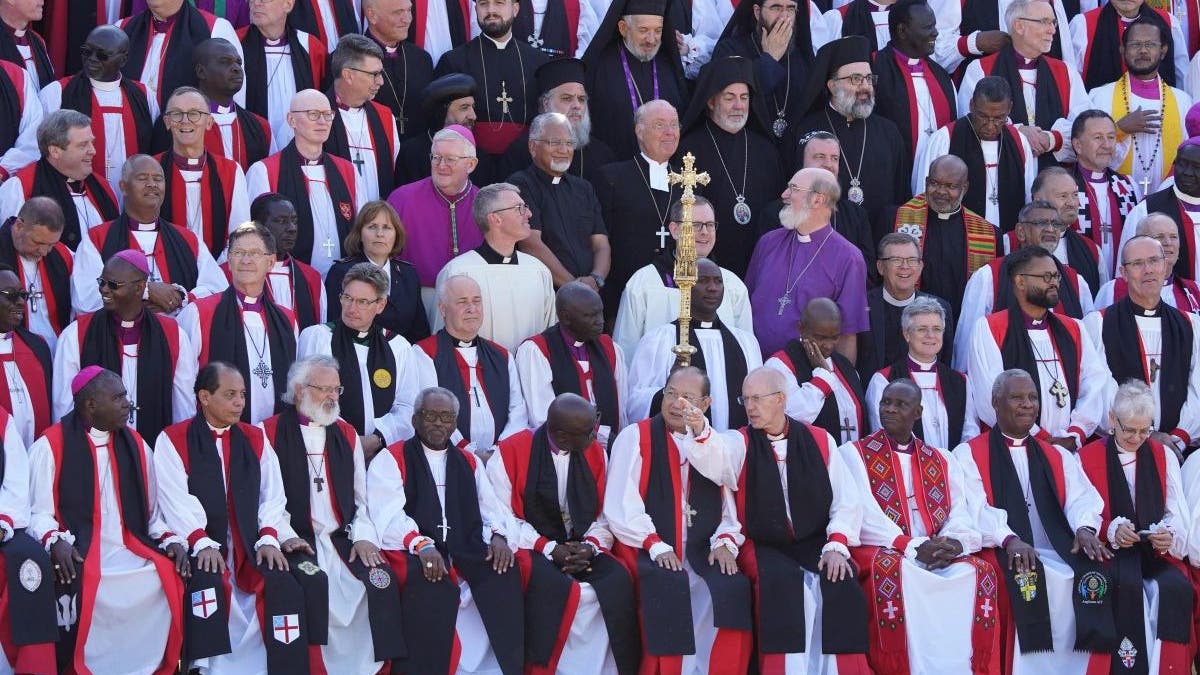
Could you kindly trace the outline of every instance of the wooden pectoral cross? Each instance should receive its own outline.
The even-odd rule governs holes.
[[[852,424],[847,416],[843,418],[843,423],[839,430],[845,435],[852,434],[856,430],[856,426]]]
[[[362,159],[361,151],[355,154],[355,158],[351,162],[356,166],[359,176],[363,175],[363,167],[366,161]]]
[[[1157,379],[1157,375],[1161,368],[1160,364],[1152,357],[1149,360],[1149,380],[1151,384],[1155,383]]]
[[[313,478],[313,482],[316,486],[317,492],[323,492],[323,487],[325,480],[323,476],[319,475]]]
[[[1069,393],[1067,389],[1060,380],[1055,380],[1053,384],[1049,389],[1049,393],[1055,397],[1057,406],[1060,408],[1066,408],[1069,398]]]

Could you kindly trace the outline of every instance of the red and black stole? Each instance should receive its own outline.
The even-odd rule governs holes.
[[[236,289],[232,286],[220,294],[203,298],[196,302],[204,343],[199,347],[201,363],[218,360],[234,364],[248,384],[252,381],[251,365],[248,356],[242,310]],[[283,408],[279,397],[287,388],[287,371],[296,357],[296,343],[293,326],[293,319],[288,311],[277,306],[265,295],[260,299],[271,361],[270,368],[276,400],[275,409],[277,413]],[[249,422],[250,404],[243,411],[242,422]]]
[[[460,402],[457,429],[467,441],[471,438],[471,398],[467,389],[470,385],[470,367],[456,349],[457,341],[443,329],[417,344],[432,360],[439,385],[455,394]],[[475,368],[476,378],[483,390],[483,397],[490,409],[494,422],[495,435],[497,439],[507,426],[510,402],[509,353],[501,346],[478,336],[473,342],[477,356]]]
[[[1170,187],[1151,194],[1145,198],[1148,213],[1161,212],[1171,217],[1175,222],[1179,231],[1179,255],[1172,272],[1175,276],[1185,279],[1194,280],[1197,251],[1197,244],[1193,222],[1182,203],[1176,196],[1174,187]]]
[[[26,201],[35,196],[48,196],[62,206],[66,223],[60,240],[74,251],[81,240],[83,232],[81,225],[93,226],[101,223],[81,222],[81,214],[76,210],[68,178],[52,166],[47,159],[43,158],[21,170],[15,177],[20,180]],[[86,199],[95,207],[101,218],[101,222],[117,218],[120,214],[115,196],[103,178],[94,172],[81,182]]]
[[[558,500],[558,474],[552,456],[554,449],[549,439],[547,427],[543,426],[533,431],[523,431],[503,441],[499,449],[511,487],[511,507],[515,515],[533,527],[540,534],[534,548],[519,551],[525,578],[526,646],[526,663],[546,667],[547,672],[555,672],[580,598],[580,582],[591,584],[596,592],[619,671],[625,673],[637,672],[641,654],[632,578],[616,559],[602,550],[593,558],[587,571],[566,575],[540,552],[547,543],[581,542],[600,513],[605,483],[605,450],[595,441],[583,452],[571,452],[568,463],[565,514]],[[588,541],[599,550],[599,542],[589,537]]]
[[[995,30],[1004,28],[1000,19],[998,3],[961,0],[961,20],[959,34],[965,37],[976,31],[984,31]],[[1062,41],[1061,30],[1054,34],[1049,55],[1057,59],[1062,59],[1064,47]],[[1067,17],[1074,16],[1077,12],[1066,13]],[[1065,0],[1064,5],[1070,4],[1073,0]],[[1068,41],[1066,48],[1073,48]],[[1076,9],[1079,3],[1074,2]]]
[[[871,644],[880,648],[870,653],[870,664],[877,675],[900,675],[910,672],[907,648],[905,606],[901,576],[903,552],[912,538],[912,528],[901,462],[909,462],[912,469],[916,502],[925,531],[933,535],[938,534],[950,515],[954,495],[950,492],[949,469],[945,457],[936,449],[914,437],[909,451],[900,452],[885,431],[881,430],[854,443],[866,469],[872,495],[881,509],[903,532],[889,548],[861,546],[852,550],[863,584],[867,586],[874,620],[870,622]],[[979,558],[968,554],[954,561],[972,565],[976,575],[976,589],[972,627],[972,673],[986,673],[990,666],[997,622],[995,614],[998,610],[995,569]]]
[[[203,239],[213,256],[219,256],[224,249],[230,226],[228,196],[232,195],[236,177],[237,165],[234,161],[206,152],[201,164],[200,193],[200,207],[204,226]],[[189,228],[186,184],[173,149],[169,149],[157,156],[164,173],[168,178],[161,212],[168,214],[171,221],[185,228]]]
[[[1018,55],[1010,44],[999,51],[980,60],[983,76],[997,76],[1003,78],[1011,85],[1013,101],[1011,119],[1012,124],[1035,125],[1048,130],[1058,119],[1066,117],[1070,107],[1070,97],[1071,93],[1068,68],[1064,62],[1056,58],[1044,56],[1036,59],[1036,72],[1039,85],[1034,107],[1034,120],[1028,120],[1028,111],[1024,97],[1023,82],[1019,72]]]
[[[263,160],[268,176],[271,189],[286,196],[294,204],[300,222],[312,224],[313,218],[309,195],[308,180],[301,169],[305,161],[298,152],[293,141],[279,152]],[[324,168],[325,181],[332,204],[339,241],[344,241],[349,232],[355,215],[354,167],[346,160],[324,152],[319,161]],[[293,255],[305,263],[310,263],[314,246],[312,226],[300,227]],[[305,4],[300,1],[297,6]]]
[[[179,86],[195,85],[196,79],[193,70],[185,66],[193,62],[192,52],[195,46],[211,37],[216,16],[198,9],[186,1],[172,19],[173,23],[168,30],[159,67],[160,71],[159,86],[157,93],[160,109],[165,108],[166,101]],[[129,37],[129,50],[128,59],[122,71],[126,77],[140,81],[155,34],[152,26],[153,16],[148,9],[124,21],[119,25]]]
[[[920,116],[913,80],[915,76],[908,65],[908,57],[890,44],[877,54],[873,70],[878,77],[876,105],[881,114],[895,122],[901,133],[907,152],[907,156],[913,156],[921,131],[919,126]],[[956,95],[952,79],[941,66],[931,59],[922,57],[920,61],[921,76],[925,81],[935,120],[929,120],[931,127],[935,130],[955,120],[957,116]],[[875,35],[874,24],[867,9],[867,19],[870,29],[865,34],[872,40]]]
[[[1175,300],[1175,308],[1186,313],[1200,314],[1200,287],[1192,280],[1171,275],[1170,280],[1173,296]],[[1128,285],[1124,278],[1119,277],[1114,280],[1113,295],[1114,302],[1128,296]]]
[[[360,32],[353,3],[348,3],[337,0],[297,0],[288,16],[288,30],[300,30],[315,36],[325,45],[335,45],[341,35]],[[330,35],[326,33],[320,4],[327,3],[333,13],[338,35]]]
[[[1082,64],[1082,77],[1085,88],[1089,90],[1114,82],[1127,71],[1122,52],[1122,37],[1127,26],[1112,6],[1106,3],[1100,7],[1083,14],[1089,37]],[[1159,75],[1169,86],[1175,86],[1174,41],[1169,39],[1166,46],[1167,51],[1159,66]],[[1147,6],[1137,16],[1158,26],[1163,35],[1171,35],[1169,14]],[[1195,6],[1189,6],[1189,12],[1194,11]]]
[[[437,584],[426,582],[418,556],[408,556],[402,606],[405,612],[406,641],[422,647],[409,652],[409,672],[449,672],[455,640],[455,622],[459,597],[457,578],[465,579],[469,585],[502,670],[506,673],[521,672],[524,664],[525,606],[522,596],[522,573],[511,569],[505,574],[496,574],[486,559],[488,555],[475,480],[476,459],[472,453],[452,447],[446,449],[444,505],[440,499],[421,440],[415,436],[406,442],[393,444],[388,449],[400,468],[404,483],[405,511],[415,522],[421,535],[433,540],[438,550],[451,566],[455,581],[445,579]]]
[[[1189,381],[1195,356],[1192,351],[1193,327],[1187,315],[1161,301],[1153,310],[1146,310],[1135,304],[1126,296],[1102,312],[1102,337],[1109,369],[1117,383],[1135,379],[1157,388],[1160,396],[1160,429],[1168,433],[1179,426],[1181,408],[1188,395]],[[1146,365],[1146,356],[1136,318],[1138,316],[1158,316],[1161,328],[1161,362],[1155,373],[1149,372]]]
[[[1052,257],[1057,270],[1063,277],[1059,289],[1059,304],[1053,309],[1055,313],[1077,319],[1082,319],[1083,315],[1078,282],[1078,275],[1075,269]],[[992,268],[993,292],[993,311],[1012,310],[1016,312],[1019,308],[1014,291],[1007,257],[994,259],[987,264]]]
[[[561,56],[571,57],[577,52],[580,10],[580,0],[552,0],[547,2],[541,30],[538,36],[539,42],[536,48],[552,57]],[[523,15],[518,14],[514,22],[512,32],[515,39],[533,44],[529,39],[534,33],[534,12],[527,12]]]
[[[175,368],[179,355],[179,328],[173,319],[145,310],[137,320],[139,334],[137,344],[137,431],[144,438],[157,438],[158,434],[175,420],[172,396]],[[123,343],[118,334],[121,318],[103,307],[96,312],[79,317],[76,323],[78,332],[80,369],[93,365],[98,365],[115,373],[122,373]]]
[[[344,389],[340,399],[342,417],[355,428],[359,435],[366,435],[366,420],[374,418],[389,411],[395,402],[396,384],[395,380],[396,362],[390,343],[391,336],[376,324],[372,324],[365,338],[358,338],[358,332],[346,326],[339,317],[328,324],[332,333],[331,342],[331,354],[338,362]],[[364,344],[367,348],[365,367],[370,380],[371,404],[368,410],[362,394],[362,385],[356,344]]]
[[[22,68],[7,61],[0,61],[0,113],[8,123],[0,126],[0,150],[6,151],[14,146],[19,135],[20,125],[25,104],[24,97],[24,80],[25,72]],[[0,28],[0,32],[6,32],[4,28]]]
[[[617,543],[613,552],[636,577],[639,610],[644,645],[643,672],[677,672],[682,655],[695,653],[696,647],[687,571],[669,571],[654,562],[648,554],[655,543],[667,543],[681,561],[686,558],[694,573],[703,579],[713,599],[713,624],[719,630],[711,652],[713,672],[744,672],[753,626],[751,611],[751,590],[749,580],[743,574],[725,575],[708,562],[710,540],[720,524],[722,512],[722,488],[689,466],[686,493],[682,485],[680,452],[660,415],[638,422],[639,450],[642,462],[638,486],[646,512],[656,528],[639,549]]]
[[[827,466],[830,449],[825,431],[790,419],[787,423],[786,494],[780,479],[779,462],[771,442],[763,431],[747,427],[741,429],[748,449],[736,496],[738,512],[747,538],[738,561],[753,583],[760,666],[764,672],[782,672],[784,654],[805,652],[807,641],[804,605],[806,571],[817,575],[820,552],[826,542],[833,491]],[[821,574],[821,653],[837,656],[842,672],[869,672],[853,666],[864,663],[868,647],[866,598],[854,576],[834,583]]]
[[[555,324],[543,332],[530,338],[548,361],[552,375],[552,384],[555,395],[573,393],[589,399],[587,381],[591,381],[591,390],[595,398],[594,403],[600,413],[600,423],[615,430],[619,428],[620,403],[615,375],[617,365],[615,349],[610,336],[603,334],[584,344],[588,355],[589,371],[585,373],[574,356],[568,348],[564,334],[559,325]]]
[[[15,216],[8,218],[0,228],[0,263],[8,264],[15,270],[23,286],[28,289],[32,282],[42,291],[50,322],[56,333],[60,333],[71,322],[71,295],[70,280],[73,268],[73,257],[69,248],[61,242],[55,244],[50,250],[38,263],[38,276],[36,280],[26,279],[23,265],[13,243],[12,226]],[[27,327],[30,323],[28,314],[22,323]]]
[[[1108,565],[1108,571],[1116,587],[1112,602],[1118,638],[1107,654],[1093,654],[1091,662],[1101,665],[1111,664],[1111,672],[1148,675],[1150,651],[1146,641],[1143,581],[1148,578],[1157,581],[1159,601],[1156,636],[1161,641],[1160,672],[1176,671],[1185,672],[1190,669],[1189,646],[1191,635],[1193,591],[1186,564],[1167,553],[1158,553],[1144,540],[1131,547],[1115,549],[1116,556]],[[1137,449],[1133,495],[1130,490],[1122,464],[1122,456],[1112,436],[1106,441],[1094,441],[1079,451],[1079,459],[1088,478],[1104,499],[1102,540],[1107,540],[1107,524],[1119,516],[1127,519],[1137,531],[1144,531],[1162,520],[1166,507],[1167,471],[1164,447],[1149,438]],[[1125,640],[1131,642],[1135,650],[1129,663],[1130,653],[1119,644]]]
[[[388,107],[368,100],[362,107],[375,159],[380,195],[388,195],[395,186],[394,170],[396,162],[392,153],[397,141],[393,134],[395,128],[393,115]],[[329,136],[324,145],[325,152],[352,161],[358,149],[352,149],[336,96],[331,89],[326,94],[332,109],[338,112],[332,123]]]
[[[38,81],[34,83],[39,89],[47,85],[55,80],[54,68],[50,60],[44,40],[30,25],[25,30],[25,35],[37,75]],[[0,59],[17,65],[24,71],[26,62],[17,45],[14,31],[8,25],[0,27]]]
[[[266,40],[257,27],[250,25],[239,30],[244,56],[246,110],[265,118],[269,113],[268,99],[271,76],[266,67]],[[285,30],[284,35],[287,44],[296,91],[307,89],[324,88],[325,63],[323,54],[314,54],[311,50],[313,43],[310,38],[308,50],[301,42],[297,30]]]
[[[40,436],[52,423],[50,398],[52,390],[52,353],[44,338],[22,327],[16,327],[12,333],[12,359],[18,372],[26,387],[34,413],[34,437]],[[10,413],[13,409],[9,384],[6,369],[0,366],[0,409]],[[0,358],[0,363],[9,357]]]
[[[997,311],[987,317],[989,328],[1000,351],[1004,369],[1020,368],[1030,374],[1041,397],[1041,386],[1040,382],[1042,369],[1034,352],[1028,329],[1024,328],[1022,312],[1018,309]],[[1080,327],[1076,322],[1059,318],[1054,312],[1049,311],[1043,316],[1054,347],[1054,354],[1062,368],[1062,377],[1068,389],[1071,401],[1078,401],[1082,357]],[[1052,405],[1050,401],[1039,401],[1042,406]]]
[[[1081,552],[1071,553],[1075,535],[1065,515],[1066,487],[1062,456],[1057,449],[1028,435],[1024,441],[1028,460],[1030,489],[1041,523],[1054,550],[1074,570],[1074,579],[1080,590],[1072,593],[1076,626],[1075,650],[1108,653],[1114,644],[1115,629],[1110,594],[1085,592],[1090,587],[1108,587],[1112,583],[1100,564],[1091,561]],[[1016,568],[999,562],[996,548],[981,551],[981,556],[1001,572],[998,578],[1008,591],[1001,595],[1001,614],[1012,617],[1022,653],[1046,652],[1054,649],[1051,631],[1051,620],[1045,583],[1046,573],[1041,560],[1037,560],[1029,577],[1019,580]],[[1029,507],[1004,435],[996,428],[969,441],[972,457],[978,469],[989,504],[1006,512],[1008,526],[1022,541],[1032,544],[1033,538]],[[1003,630],[1006,649],[1013,648],[1011,624]]]
[[[78,635],[85,632],[93,619],[91,607],[83,606],[83,599],[94,599],[101,578],[100,530],[103,524],[99,486],[108,483],[101,480],[96,467],[96,448],[84,424],[75,411],[70,411],[58,424],[47,431],[46,436],[55,464],[54,489],[55,516],[60,530],[71,532],[75,538],[74,546],[84,558],[81,572],[69,585],[55,584],[55,594],[80,598],[79,620],[70,626],[61,627],[58,648],[59,664],[77,662],[76,643]],[[163,662],[172,664],[178,660],[182,644],[182,584],[172,562],[158,550],[160,542],[151,538],[149,524],[151,508],[147,487],[148,473],[142,438],[135,432],[123,426],[111,431],[108,448],[110,467],[116,474],[113,484],[120,507],[123,544],[135,555],[154,564],[172,616]],[[163,535],[163,539],[173,535],[168,532]]]
[[[198,241],[193,233],[179,226],[159,219],[153,256],[156,270],[160,273],[163,282],[179,284],[189,291],[196,287],[198,280]],[[102,260],[106,261],[120,251],[132,248],[139,249],[132,232],[136,226],[124,211],[117,219],[91,229],[88,233]]]
[[[301,331],[306,328],[316,324],[320,316],[320,301],[325,292],[323,288],[320,274],[312,267],[298,260],[289,253],[284,261],[287,266],[292,290],[292,309],[296,317],[298,326]],[[228,262],[221,265],[228,276]],[[271,289],[269,283],[266,288]]]
[[[265,158],[270,154],[271,130],[267,121],[262,117],[232,102],[236,118],[230,129],[231,137],[231,155],[226,155],[219,125],[215,123],[205,133],[205,147],[209,153],[231,160],[244,169]]]
[[[471,25],[470,20],[473,15],[468,6],[468,0],[415,0],[413,7],[413,21],[412,25],[414,33],[412,38],[418,47],[425,48],[425,30],[428,19],[428,2],[443,2],[445,6],[445,12],[449,36],[453,47],[458,47],[471,39]]]
[[[109,155],[104,117],[104,113],[116,113],[122,115],[123,139],[126,157],[150,151],[153,124],[144,86],[132,78],[121,76],[119,85],[123,96],[120,108],[103,107],[95,96],[91,81],[85,73],[81,72],[70,78],[61,80],[61,108],[75,110],[89,116],[95,140],[95,156],[92,163],[94,172],[107,177],[106,159]]]
[[[948,421],[948,443],[957,444],[962,435],[966,412],[966,379],[964,375],[939,360],[935,364],[938,395],[946,409]],[[896,362],[880,371],[889,382],[911,377],[911,364],[909,358],[907,353]],[[922,420],[919,416],[914,423],[913,432],[918,439],[924,441]]]
[[[1009,123],[999,135],[999,152],[997,172],[997,192],[999,200],[999,228],[1001,232],[1007,232],[1015,227],[1019,210],[1025,203],[1024,153],[1019,132]],[[968,168],[969,187],[962,201],[964,206],[979,214],[986,214],[987,186],[987,174],[986,163],[980,142],[968,118],[964,116],[947,126],[950,139],[948,152],[963,159]]]
[[[852,364],[841,354],[834,352],[830,357],[834,367],[835,374],[854,398],[855,429],[861,431],[865,429],[864,423],[865,395],[858,373]],[[812,367],[797,338],[788,342],[784,349],[774,355],[778,358],[791,370],[800,385],[813,379]],[[840,438],[843,418],[848,418],[852,411],[841,411],[836,397],[828,394],[820,412],[814,420],[812,424],[831,432],[836,438]]]
[[[741,385],[747,374],[748,368],[745,356],[741,344],[719,317],[715,317],[711,328],[719,331],[722,342],[722,349],[724,356],[726,395],[728,411],[728,429],[741,428],[748,423],[744,406],[738,403],[741,391]],[[689,325],[690,343],[698,348],[692,357],[691,364],[707,372],[706,362],[696,334],[700,322],[693,319]],[[661,392],[654,397],[657,404],[651,406],[655,411],[661,404]],[[678,319],[671,323],[678,329]]]
[[[331,505],[341,527],[330,533],[330,541],[341,560],[365,588],[375,661],[403,658],[407,655],[406,641],[395,638],[402,633],[400,597],[393,586],[397,578],[387,563],[372,568],[366,567],[360,558],[350,561],[353,543],[349,532],[356,516],[354,451],[357,435],[353,427],[339,419],[325,428],[324,465]],[[288,404],[280,414],[264,421],[263,426],[272,446],[276,448],[292,529],[314,549],[318,551],[312,522],[310,465],[297,410]],[[314,615],[324,615],[321,610],[313,611],[314,601],[308,601],[310,630],[324,634],[327,627],[314,627]],[[336,563],[323,561],[326,567]]]

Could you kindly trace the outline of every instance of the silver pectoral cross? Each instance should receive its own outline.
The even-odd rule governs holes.
[[[665,248],[666,241],[670,234],[669,230],[665,226],[660,226],[660,230],[653,234],[657,235],[660,241],[659,248],[661,249]]]
[[[697,511],[691,507],[687,500],[684,500],[682,506],[682,512],[685,518],[686,526],[690,528],[693,524],[693,518],[697,513]]]
[[[784,312],[785,307],[791,303],[790,294],[786,293],[777,299],[777,301],[779,306],[777,314],[778,316],[782,316]]]
[[[334,243],[331,238],[327,237],[327,238],[323,244],[320,246],[325,249],[326,257],[332,258]]]
[[[1069,397],[1069,393],[1067,389],[1060,380],[1055,380],[1053,384],[1049,389],[1049,393],[1055,397],[1056,401],[1056,405],[1060,408],[1065,408],[1067,405]]]
[[[445,516],[443,512],[443,514],[441,522],[442,523],[434,528],[441,530],[442,534],[442,539],[444,543],[447,539],[447,533],[449,529],[451,529]]]
[[[506,81],[502,80],[501,85],[501,93],[495,100],[502,105],[502,115],[509,115],[510,113],[509,104],[515,100],[508,96],[506,88]]]
[[[270,379],[273,374],[272,369],[264,361],[260,360],[255,368],[251,373],[260,379],[261,387],[265,389],[268,385]]]
[[[1144,198],[1148,195],[1149,191],[1150,178],[1148,176],[1144,176],[1138,183],[1142,188],[1142,197]]]

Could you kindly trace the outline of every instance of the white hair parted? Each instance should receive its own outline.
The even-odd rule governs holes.
[[[1149,386],[1140,380],[1130,379],[1120,385],[1115,395],[1110,409],[1113,415],[1120,420],[1139,419],[1147,419],[1153,421],[1155,416],[1156,406],[1153,394]]]
[[[339,361],[330,355],[314,354],[294,361],[288,369],[286,390],[281,395],[281,399],[285,403],[292,405],[297,403],[295,393],[296,385],[305,385],[311,371],[315,368],[321,367],[330,368],[338,372],[340,366]]]

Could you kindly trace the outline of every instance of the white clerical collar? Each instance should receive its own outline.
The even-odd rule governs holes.
[[[128,321],[122,320],[119,325],[123,328],[132,328],[136,325],[134,321]]]
[[[786,440],[787,438],[787,430],[785,426],[784,431],[778,435],[766,434],[768,440],[773,443]]]
[[[489,40],[495,45],[497,49],[503,50],[512,40],[512,34],[510,31],[509,34],[502,40],[504,41],[499,41],[485,34],[481,34],[481,36]]]
[[[1019,439],[1002,433],[1002,435],[1006,440],[1007,445],[1010,447],[1024,447],[1028,438],[1028,436]]]
[[[242,304],[252,305],[257,303],[260,297],[256,296],[252,296],[244,295],[241,300]]]
[[[450,446],[449,443],[446,448],[439,450],[431,448],[427,445],[422,442],[422,446],[425,453],[429,454],[438,455],[443,455],[449,450]]]
[[[1125,448],[1119,442],[1115,443],[1117,447],[1119,452],[1127,454],[1131,454],[1135,456],[1136,461],[1136,455],[1137,449],[1130,450]]]
[[[812,243],[814,235],[823,230],[829,226],[825,225],[811,233],[807,234],[802,233],[797,230],[795,232],[797,241],[801,243]]]
[[[961,205],[960,208],[948,213],[944,213],[934,212],[939,220],[948,220],[956,215],[961,212]]]
[[[233,112],[234,110],[232,106],[225,106],[217,104],[214,111],[215,114],[228,114]]]
[[[100,444],[107,444],[111,434],[107,431],[103,431],[93,428],[89,428],[87,434],[95,441]]]
[[[277,260],[272,267],[272,273],[276,270],[288,270],[288,262],[285,260]]]
[[[231,428],[230,426],[220,427],[216,427],[206,421],[208,428],[213,432],[217,434],[223,434],[227,432]]]
[[[714,327],[714,322],[708,321],[700,321],[698,326],[702,329],[710,329]]]
[[[1182,193],[1176,185],[1171,185],[1175,195],[1179,200],[1192,205],[1200,205],[1200,196],[1193,196]]]
[[[576,348],[581,348],[585,346],[585,343],[580,341],[574,341],[572,345]]]
[[[153,222],[147,223],[137,223],[135,227],[135,231],[146,232],[151,232],[156,231],[158,226],[157,221]]]
[[[556,185],[560,183],[562,179],[562,178],[561,174],[560,176],[551,176],[551,183]]]
[[[365,331],[361,331],[357,333],[357,337],[360,339],[364,339],[368,337],[369,333],[369,332]]]
[[[668,162],[658,162],[650,158],[644,152],[640,155],[647,163],[649,170],[649,176],[648,178],[651,189],[662,191],[670,191],[668,176],[669,169]]]
[[[889,304],[898,307],[906,307],[914,301],[917,295],[914,291],[908,298],[903,300],[895,298],[885,287],[881,287],[883,299]]]
[[[908,358],[920,367],[922,371],[934,371],[937,362],[936,358],[927,362],[919,359],[910,352],[909,351]]]
[[[89,80],[94,90],[107,91],[114,91],[120,86],[120,79],[109,81],[101,81],[89,78]]]

